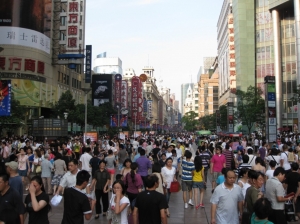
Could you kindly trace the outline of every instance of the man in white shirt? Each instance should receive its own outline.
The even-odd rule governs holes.
[[[288,157],[288,147],[285,143],[282,148],[283,150],[282,154],[281,152],[280,161],[280,166],[284,168],[285,171],[289,172],[291,169],[290,162],[289,164]]]
[[[89,171],[87,172],[91,173],[91,168],[89,164],[89,163],[92,158],[91,154],[90,156],[91,149],[92,148],[88,147],[84,149],[86,150],[85,151],[83,155],[81,155],[80,159],[81,169],[84,170]]]
[[[255,137],[254,144],[255,148],[255,152],[256,154],[259,147],[259,140],[256,138]]]
[[[135,153],[137,153],[138,145],[139,147],[139,141],[138,143],[137,138],[135,138],[135,139],[132,143]]]

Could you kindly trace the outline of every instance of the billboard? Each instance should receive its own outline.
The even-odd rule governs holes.
[[[107,75],[109,74],[104,75],[100,74],[102,75],[93,75],[92,78],[92,98],[93,104],[94,106],[98,106],[105,103],[111,103],[112,101],[113,81],[113,75]]]
[[[10,116],[11,114],[11,81],[9,80],[3,80],[1,81],[0,82],[0,116]]]
[[[86,55],[85,62],[86,66],[85,83],[91,83],[91,73],[92,75],[91,70],[92,66],[91,62],[92,56],[92,45],[86,45]]]
[[[29,0],[25,1],[15,0],[1,0],[0,9],[0,44],[19,45],[33,48],[38,49],[50,54],[50,41],[52,9],[52,0]]]

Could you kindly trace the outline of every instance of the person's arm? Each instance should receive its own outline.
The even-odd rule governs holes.
[[[204,183],[205,183],[205,178],[204,167],[201,172]]]
[[[216,212],[217,204],[213,204],[212,202],[211,209],[211,224],[216,224],[215,215],[216,217]]]
[[[167,218],[166,214],[165,209],[161,209],[160,211],[161,223],[163,224],[167,224]]]
[[[133,214],[133,224],[138,224],[138,208],[136,207],[134,207]]]
[[[24,224],[24,221],[26,218],[25,214],[27,213],[24,214],[20,214],[19,216],[20,222],[20,224]]]
[[[115,214],[120,214],[128,205],[128,203],[124,203],[120,205],[120,202],[121,198],[117,196],[116,197],[115,212]]]
[[[300,182],[298,182],[298,188],[294,198],[294,202],[296,202],[298,196],[300,196]]]
[[[106,193],[108,193],[109,189],[108,190],[108,185],[110,180],[109,178],[106,182],[106,184],[105,184],[103,192]],[[105,189],[106,189],[106,190],[105,191]]]
[[[239,215],[240,221],[242,219],[243,209],[243,201],[239,201],[238,203]]]
[[[213,159],[211,159],[210,169],[210,173],[213,174],[213,168],[214,166]]]
[[[94,187],[97,181],[94,177],[92,180],[92,183],[90,185],[90,191],[91,189],[91,192]]]
[[[36,190],[33,184],[30,184],[29,190],[31,198],[32,207],[35,212],[37,212],[44,208],[47,204],[48,203],[44,200],[41,200],[38,202],[35,195]]]

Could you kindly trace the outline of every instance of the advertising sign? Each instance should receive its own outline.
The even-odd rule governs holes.
[[[115,98],[114,102],[115,100],[115,105],[117,105],[121,103],[121,90],[122,80],[122,76],[120,74],[116,74],[115,77]]]
[[[276,141],[277,128],[276,113],[276,94],[275,81],[275,77],[273,76],[266,76],[265,79],[265,87],[266,93],[265,91],[266,107],[267,111],[266,116],[266,131],[267,137],[269,142]]]
[[[92,65],[91,61],[92,55],[92,45],[86,45],[86,60],[85,58],[86,70],[85,79],[85,83],[91,83],[91,71]]]
[[[98,140],[98,133],[96,132],[87,132],[85,133],[84,134],[84,141],[86,142],[87,139],[90,139],[92,143],[94,141],[97,142]]]
[[[152,100],[148,100],[147,102],[148,106],[148,117],[149,119],[153,117],[152,114]]]
[[[120,115],[119,118],[119,123],[120,127],[127,127],[128,117],[125,115]],[[118,127],[118,115],[113,115],[111,116],[110,125],[112,127]]]
[[[94,106],[98,106],[102,104],[112,102],[112,75],[104,75],[100,74],[102,75],[93,75],[92,79],[92,98],[93,104]]]
[[[33,0],[23,1],[17,0],[1,0],[0,11],[0,44],[17,45],[35,48],[36,49],[41,50],[49,54],[50,54],[50,33],[51,29],[52,7],[52,0]]]
[[[136,122],[139,122],[142,116],[142,107],[143,99],[142,101],[141,83],[139,77],[135,76],[133,76],[131,82],[131,113],[132,119],[136,120]]]
[[[0,116],[10,116],[11,114],[11,81],[9,80],[3,80],[1,81],[0,82]]]
[[[121,106],[122,110],[124,108],[128,108],[128,82],[124,80],[122,80],[121,95]]]

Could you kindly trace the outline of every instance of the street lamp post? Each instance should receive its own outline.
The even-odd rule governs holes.
[[[92,89],[88,88],[84,88],[80,89],[85,93],[85,127],[84,136],[85,136],[87,132],[87,96],[88,92]],[[85,137],[84,137],[84,141],[86,141]]]

